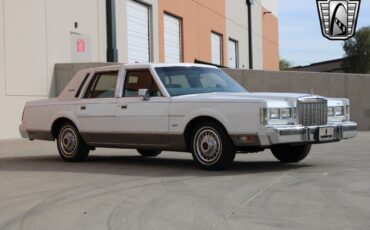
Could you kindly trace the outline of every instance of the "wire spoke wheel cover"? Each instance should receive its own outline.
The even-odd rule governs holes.
[[[206,165],[211,165],[218,161],[221,156],[222,152],[222,147],[223,149],[221,138],[219,134],[214,128],[210,127],[204,127],[200,129],[199,129],[195,135],[195,140],[193,143],[193,148],[195,151],[195,155],[199,161]]]
[[[63,154],[67,157],[70,157],[74,155],[75,154],[78,147],[78,138],[77,134],[73,128],[69,126],[64,126],[60,133],[59,140],[60,149],[61,149]]]

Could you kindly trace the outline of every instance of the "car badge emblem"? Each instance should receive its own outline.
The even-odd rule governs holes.
[[[331,40],[346,40],[354,36],[355,34],[357,22],[360,6],[361,0],[317,0],[318,11],[319,13],[322,32],[323,36]]]

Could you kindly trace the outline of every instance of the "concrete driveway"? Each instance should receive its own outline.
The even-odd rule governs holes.
[[[356,139],[333,144],[314,146],[312,153],[307,160],[300,164],[284,165],[277,162],[269,151],[260,154],[238,155],[233,170],[220,172],[209,172],[200,170],[193,162],[189,154],[179,153],[164,153],[157,158],[145,159],[138,156],[135,151],[102,149],[92,152],[88,161],[84,163],[65,163],[60,160],[54,143],[42,142],[30,142],[22,140],[0,142],[0,229],[38,229],[68,230],[73,229],[151,229],[155,230],[176,229],[298,229],[370,229],[370,133],[360,133]]]

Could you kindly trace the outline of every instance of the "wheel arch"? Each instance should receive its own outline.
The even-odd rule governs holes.
[[[205,116],[200,116],[196,117],[189,121],[185,127],[183,135],[185,135],[184,136],[186,147],[189,151],[190,150],[191,140],[191,136],[194,129],[197,125],[205,121],[211,121],[215,122],[221,126],[227,135],[228,133],[228,132],[225,126],[221,121],[216,118],[212,117],[213,116],[203,115]]]
[[[75,122],[71,119],[65,116],[57,118],[56,118],[52,124],[51,131],[51,135],[52,133],[53,138],[57,138],[59,129],[61,125],[62,124],[66,122],[71,122],[78,130],[78,128]]]

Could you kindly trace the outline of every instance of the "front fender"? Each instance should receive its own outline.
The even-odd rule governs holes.
[[[225,128],[229,134],[250,133],[257,133],[257,128],[259,124],[259,112],[261,107],[259,103],[182,103],[176,104],[176,103],[171,105],[170,114],[170,122],[169,129],[170,133],[174,133],[179,134],[184,132],[187,125],[192,120],[198,117],[210,117],[219,121]]]
[[[219,112],[214,109],[205,108],[207,109],[202,109],[194,111],[184,117],[184,123],[183,127],[181,127],[184,133],[187,124],[188,124],[193,120],[199,117],[209,117],[214,119],[218,121],[224,126],[228,133],[229,133],[230,129],[230,123],[227,118],[225,114]]]

